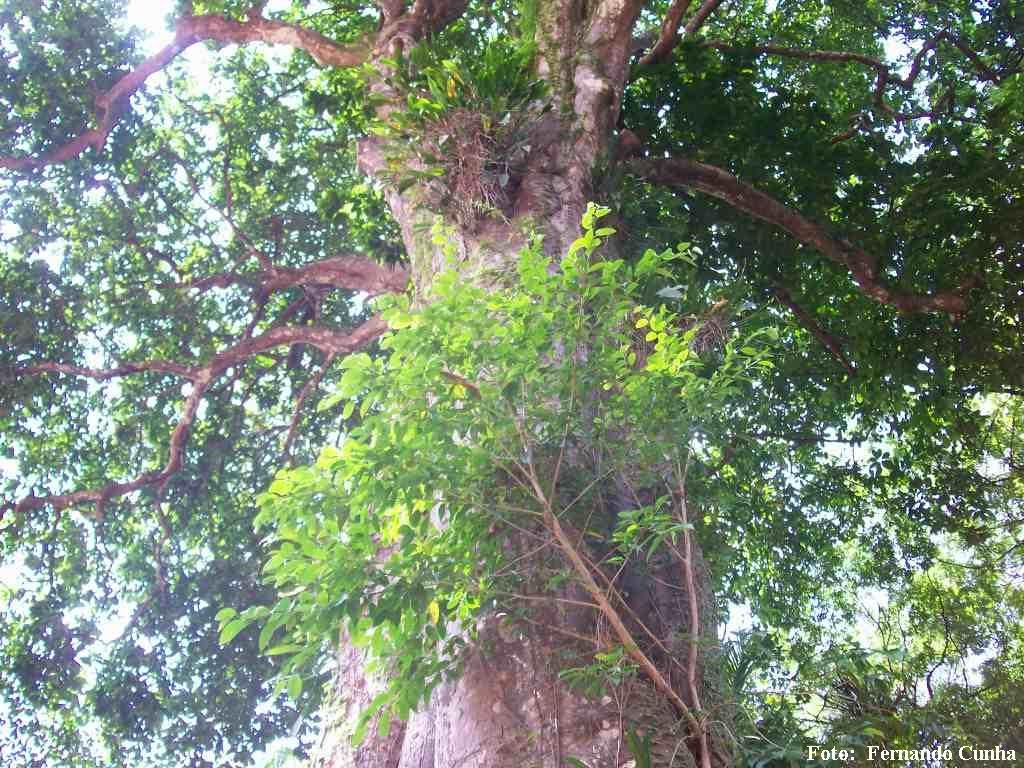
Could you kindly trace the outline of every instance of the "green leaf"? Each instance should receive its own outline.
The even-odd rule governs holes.
[[[219,644],[226,645],[231,642],[234,638],[250,624],[250,620],[242,618],[236,618],[225,625],[221,630],[219,637]]]
[[[258,647],[260,651],[264,651],[267,647],[275,632],[285,622],[285,615],[270,618],[262,628],[258,638]]]
[[[305,646],[297,644],[283,644],[281,645],[275,646],[265,651],[266,655],[273,656],[296,653],[303,650]],[[297,695],[292,697],[297,699]]]

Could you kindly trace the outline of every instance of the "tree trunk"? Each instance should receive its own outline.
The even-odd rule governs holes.
[[[460,678],[436,689],[427,705],[406,723],[394,722],[385,737],[372,728],[361,746],[351,746],[352,723],[380,689],[380,683],[366,677],[359,651],[345,645],[338,650],[337,710],[327,716],[328,730],[314,764],[327,768],[500,768],[508,766],[615,768],[635,759],[627,743],[627,733],[650,735],[651,766],[725,766],[730,763],[725,739],[712,732],[702,743],[695,730],[713,731],[710,721],[723,721],[720,697],[704,675],[717,644],[714,602],[699,546],[690,540],[689,581],[681,558],[673,555],[644,569],[633,564],[622,573],[593,573],[631,633],[690,714],[690,720],[643,672],[594,700],[574,691],[558,676],[566,667],[583,666],[599,652],[623,645],[603,614],[566,604],[570,598],[589,598],[579,586],[551,600],[539,599],[527,623],[512,623],[501,613],[484,617]],[[456,261],[461,271],[485,282],[491,274],[513,271],[530,229],[543,233],[545,251],[557,260],[580,234],[580,218],[595,195],[594,170],[614,162],[614,131],[627,69],[628,38],[633,18],[592,16],[586,25],[565,8],[544,11],[538,29],[539,73],[546,79],[554,108],[536,120],[530,130],[530,153],[515,184],[516,193],[507,216],[481,216],[469,222],[428,207],[416,187],[401,193],[390,186],[384,194],[402,232],[417,300],[429,301],[433,277]],[[387,145],[374,136],[360,142],[359,167],[370,176],[385,177]],[[431,239],[430,227],[440,214],[445,224],[446,248]],[[699,651],[692,675],[687,672],[692,647]],[[622,498],[619,511],[633,506]]]
[[[511,624],[500,614],[485,617],[461,678],[436,689],[428,705],[405,723],[395,722],[383,738],[373,729],[358,748],[348,743],[353,721],[379,690],[379,684],[365,677],[359,652],[348,646],[340,648],[336,692],[341,704],[317,765],[328,767],[419,768],[494,768],[527,766],[562,768],[573,757],[591,768],[615,768],[633,759],[626,740],[627,731],[652,734],[651,753],[654,766],[699,766],[701,749],[687,721],[643,675],[594,701],[572,690],[558,676],[568,666],[585,666],[595,652],[621,645],[602,616],[589,609],[567,609],[540,599],[529,624]],[[631,630],[686,705],[700,717],[721,721],[716,694],[704,679],[705,659],[716,647],[715,608],[699,547],[692,541],[693,604],[679,559],[672,556],[646,570],[635,565],[619,575],[605,573],[607,593],[621,592],[629,608],[618,606]],[[469,274],[492,274],[495,269],[511,269],[524,239],[515,220],[505,223],[489,219],[474,229],[459,228],[449,231],[462,267]],[[445,257],[440,248],[421,234],[433,214],[417,207],[407,198],[389,191],[391,207],[404,232],[417,296],[429,297],[432,276],[441,270]],[[548,210],[522,207],[517,218],[548,222],[546,235],[562,253],[578,232]],[[687,681],[692,605],[698,605],[697,701]],[[582,212],[589,191],[583,186],[574,198],[563,199],[565,211]],[[371,171],[379,148],[369,141],[363,147],[361,162]],[[707,764],[721,767],[729,762],[717,742]],[[524,187],[535,189],[555,183],[546,172],[544,179],[524,179]],[[645,625],[664,647],[658,648],[643,632]],[[560,595],[585,601],[586,593]],[[582,178],[585,170],[576,167],[571,175]],[[620,493],[622,510],[632,506]],[[563,192],[573,184],[563,179]]]

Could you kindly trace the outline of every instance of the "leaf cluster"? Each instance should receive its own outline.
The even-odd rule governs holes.
[[[407,104],[404,110],[391,109],[374,130],[388,139],[389,178],[401,192],[424,182],[434,203],[455,208],[458,220],[467,225],[483,214],[506,211],[531,148],[529,130],[544,110],[544,84],[534,76],[535,44],[514,38],[489,41],[482,50],[451,57],[451,51],[427,40],[411,50],[407,60],[384,62],[392,74],[384,80]]]
[[[296,694],[343,632],[364,649],[389,682],[360,721],[357,737],[378,708],[403,719],[459,667],[461,649],[474,637],[481,612],[505,606],[526,577],[510,566],[516,530],[535,528],[541,510],[520,485],[522,461],[569,452],[606,456],[609,466],[634,473],[677,456],[706,421],[705,415],[737,396],[752,372],[768,364],[768,333],[728,338],[717,360],[702,358],[691,346],[698,328],[683,328],[669,307],[638,304],[649,283],[663,281],[669,265],[686,253],[649,251],[636,266],[598,257],[598,249],[613,230],[597,223],[609,211],[592,205],[583,220],[584,232],[556,268],[536,243],[520,253],[517,278],[495,291],[453,270],[437,277],[434,302],[414,311],[406,298],[392,299],[383,312],[392,330],[380,343],[387,356],[354,355],[346,359],[336,393],[321,404],[328,409],[344,402],[343,417],[359,415],[359,422],[311,466],[282,471],[260,501],[256,524],[265,527],[274,553],[263,568],[267,579],[282,595],[272,608],[224,609],[219,613],[222,642],[229,642],[253,622],[264,622],[258,643],[267,654],[286,656],[278,686]],[[584,521],[595,517],[578,490],[604,481],[608,472],[578,460],[566,485],[558,483],[565,519]],[[608,540],[627,556],[679,531],[638,515]],[[643,365],[633,349],[634,325],[644,328],[652,351]],[[626,434],[643,442],[639,457],[619,444]]]

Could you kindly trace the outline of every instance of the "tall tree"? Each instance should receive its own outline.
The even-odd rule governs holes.
[[[290,730],[307,750],[311,712],[322,706],[324,764],[419,767],[807,764],[807,743],[922,748],[1024,753],[1024,635],[1021,628],[1021,457],[1024,84],[1020,10],[1005,2],[865,3],[584,0],[177,3],[171,43],[146,58],[137,52],[118,0],[3,2],[2,157],[0,415],[7,479],[0,531],[7,577],[2,646],[4,753],[25,764],[232,764]],[[196,82],[182,55],[201,45],[214,51],[208,82]],[[721,622],[746,610],[750,627],[722,644]]]

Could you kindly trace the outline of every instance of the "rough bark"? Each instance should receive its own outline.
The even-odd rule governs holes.
[[[484,617],[460,678],[437,688],[428,703],[405,723],[394,721],[385,737],[372,727],[366,740],[354,748],[349,741],[354,721],[381,688],[381,681],[365,675],[361,652],[345,644],[339,650],[336,690],[340,700],[329,717],[334,724],[313,764],[319,768],[520,768],[563,768],[572,757],[593,768],[617,768],[632,759],[624,740],[628,730],[652,735],[651,754],[654,766],[727,766],[723,735],[709,727],[712,748],[705,761],[685,719],[642,673],[622,686],[610,686],[602,698],[593,700],[570,689],[559,676],[561,669],[587,664],[595,651],[607,651],[620,643],[598,609],[586,607],[586,588],[570,587],[561,596],[537,595],[525,622],[511,622],[501,613]],[[695,590],[687,592],[678,559],[668,556],[649,567],[628,569],[605,588],[612,601],[621,597],[626,605],[616,606],[629,631],[701,720],[725,720],[717,689],[706,678],[706,657],[715,647],[714,604],[700,551],[694,542],[691,552]],[[699,607],[700,636],[691,643],[691,604]],[[665,640],[661,651],[643,635],[640,622]],[[700,653],[698,664],[687,670],[688,656],[695,647]],[[703,698],[703,712],[697,710],[696,697]]]

